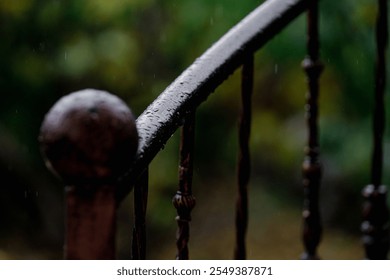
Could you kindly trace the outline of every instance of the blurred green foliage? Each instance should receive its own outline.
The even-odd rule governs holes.
[[[46,171],[39,152],[37,137],[43,117],[56,100],[67,93],[85,88],[98,88],[117,94],[127,102],[135,114],[139,115],[158,94],[214,42],[262,1],[208,0],[110,0],[67,0],[5,0],[0,2],[0,88],[1,92],[0,113],[0,164],[3,186],[0,195],[0,258],[2,250],[11,258],[60,257],[62,237],[62,184]],[[323,204],[325,223],[332,227],[343,227],[357,235],[360,218],[360,191],[370,178],[371,134],[375,53],[374,34],[376,7],[372,0],[321,1],[321,57],[327,67],[321,79],[321,145],[324,167]],[[253,99],[253,118],[251,143],[253,167],[251,187],[261,195],[260,188],[281,203],[299,208],[301,199],[300,171],[306,135],[303,111],[306,90],[305,77],[300,65],[305,53],[305,17],[301,16],[256,54],[255,93]],[[237,146],[237,121],[240,84],[239,70],[198,109],[195,172],[195,193],[210,203],[215,203],[207,194],[212,187],[220,191],[233,189]],[[151,235],[158,233],[163,236],[174,229],[174,210],[170,202],[177,183],[177,134],[152,164],[149,220]],[[42,251],[37,255],[17,255],[15,247],[20,242],[28,247],[38,246]],[[389,169],[389,134],[387,129],[385,144],[385,171]],[[201,217],[208,214],[206,205],[198,210]],[[386,171],[383,182],[388,183],[390,178]]]

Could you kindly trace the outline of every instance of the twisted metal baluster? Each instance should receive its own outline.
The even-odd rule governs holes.
[[[361,227],[363,235],[363,241],[365,248],[366,259],[386,259],[389,247],[389,212],[386,203],[387,190],[386,186],[382,185],[383,159],[383,139],[385,123],[385,115],[384,100],[386,77],[386,51],[388,39],[387,12],[387,0],[378,0],[378,14],[376,26],[377,62],[376,64],[375,99],[374,118],[373,127],[374,131],[372,165],[372,183],[364,188],[363,193],[365,200],[363,208],[363,222]]]
[[[134,187],[134,219],[135,219],[133,231],[132,248],[132,259],[137,260],[144,260],[146,257],[146,218],[145,220],[147,206],[148,190],[148,169],[146,169],[136,183]]]
[[[234,255],[234,259],[246,259],[246,251],[245,242],[248,219],[248,192],[247,188],[250,176],[250,160],[249,143],[251,120],[251,98],[253,90],[253,78],[254,58],[252,54],[245,61],[243,65],[242,72],[241,94],[242,102],[242,106],[239,123],[239,146],[240,148],[238,158],[238,197],[236,203],[236,245]]]
[[[185,120],[184,124],[181,130],[180,157],[179,176],[179,185],[178,190],[172,201],[177,210],[177,214],[176,220],[178,224],[177,237],[176,246],[177,244],[177,252],[176,259],[183,260],[189,259],[188,244],[190,235],[189,228],[189,224],[191,220],[191,212],[195,205],[195,199],[192,194],[193,157],[194,139],[195,115],[193,111]]]
[[[308,11],[308,39],[307,43],[308,55],[303,61],[302,65],[307,75],[308,85],[307,103],[305,107],[306,111],[306,117],[308,129],[308,143],[305,149],[305,158],[303,164],[303,183],[304,191],[303,228],[303,240],[305,251],[301,259],[318,259],[317,252],[317,248],[320,242],[322,234],[322,229],[319,208],[319,191],[322,168],[319,159],[318,126],[318,111],[319,77],[323,69],[323,65],[319,60],[319,47],[318,24],[318,1],[312,1]]]

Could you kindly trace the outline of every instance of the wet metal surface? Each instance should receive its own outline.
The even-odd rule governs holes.
[[[256,9],[228,32],[199,58],[172,83],[137,119],[137,125],[140,141],[135,163],[123,182],[120,196],[124,197],[131,189],[132,182],[138,177],[171,136],[182,123],[186,116],[202,102],[236,69],[243,63],[245,57],[253,53],[260,48],[288,24],[305,10],[310,2],[309,0],[269,0]]]
[[[172,202],[177,211],[177,215],[176,220],[178,224],[177,237],[176,243],[177,249],[176,259],[183,260],[189,259],[189,253],[188,244],[190,236],[190,230],[191,212],[196,203],[195,198],[192,193],[193,162],[194,154],[195,126],[195,113],[192,113],[187,117],[181,130],[180,154],[179,175],[179,186],[177,192],[173,198]]]

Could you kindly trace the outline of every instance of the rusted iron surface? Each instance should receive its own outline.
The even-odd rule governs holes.
[[[69,259],[115,259],[115,244],[116,222],[116,210],[117,206],[115,196],[115,188],[111,185],[95,185],[89,186],[83,185],[81,186],[68,186],[66,189],[66,228],[65,247],[64,258]],[[88,186],[91,190],[85,190]]]
[[[302,168],[303,174],[304,199],[303,218],[303,240],[305,252],[302,256],[303,259],[318,259],[317,248],[320,242],[322,234],[322,230],[319,207],[319,191],[322,169],[319,159],[318,122],[318,113],[319,77],[323,69],[323,65],[319,60],[318,16],[318,1],[316,0],[311,2],[308,12],[308,37],[307,46],[308,54],[302,64],[307,76],[308,90],[306,104],[306,118],[308,130],[308,136],[307,145],[305,148],[305,157]]]
[[[194,154],[194,145],[195,113],[193,112],[187,116],[181,131],[180,153],[179,176],[179,185],[178,190],[172,200],[173,204],[177,211],[177,215],[176,220],[178,224],[177,237],[176,243],[177,249],[176,259],[183,260],[189,259],[189,253],[188,244],[190,236],[190,230],[191,212],[195,205],[195,198],[192,193],[193,160]]]
[[[236,69],[243,63],[244,58],[253,53],[260,48],[274,36],[280,32],[284,27],[303,12],[311,1],[307,0],[270,0],[265,2],[229,31],[186,70],[142,113],[137,120],[140,143],[136,158],[135,163],[123,182],[121,189],[121,197],[125,196],[131,189],[131,181],[135,180],[163,146],[170,137],[183,122],[189,112],[198,106]]]
[[[387,259],[389,247],[389,211],[386,202],[387,190],[386,186],[382,185],[383,161],[383,139],[385,124],[385,104],[384,100],[386,81],[386,52],[388,40],[387,0],[378,0],[378,13],[376,27],[376,42],[377,52],[375,86],[375,96],[373,126],[374,140],[372,162],[372,183],[364,188],[363,193],[365,200],[363,208],[363,221],[362,225],[363,241],[365,248],[366,259]]]
[[[133,231],[132,250],[132,259],[138,260],[142,260],[146,259],[146,214],[148,195],[148,169],[146,169],[134,186],[134,217],[135,219]]]
[[[61,177],[67,186],[66,191],[66,235],[65,258],[70,259],[115,259],[115,216],[117,204],[116,194],[118,177],[122,175],[128,170],[136,152],[138,144],[138,136],[133,115],[126,105],[118,98],[106,92],[89,89],[74,93],[60,99],[46,115],[42,125],[39,140],[46,164],[54,173]]]
[[[238,197],[236,203],[236,245],[234,255],[234,259],[246,259],[246,247],[245,243],[248,220],[248,190],[247,190],[250,177],[250,158],[249,143],[251,123],[251,98],[253,90],[253,80],[254,56],[250,55],[245,61],[243,65],[242,74],[241,93],[242,105],[239,122],[239,144],[238,167]]]

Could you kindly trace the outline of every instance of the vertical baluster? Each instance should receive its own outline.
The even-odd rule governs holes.
[[[134,119],[126,104],[114,96],[105,92],[93,90],[85,90],[65,96],[57,102],[46,116],[41,128],[39,140],[48,167],[56,174],[60,175],[66,184],[66,230],[65,259],[115,259],[116,210],[119,203],[116,198],[117,179],[129,169],[138,146],[138,136]]]
[[[363,217],[362,230],[366,256],[367,259],[386,259],[389,247],[389,214],[386,202],[387,191],[386,186],[382,185],[383,159],[383,139],[385,123],[385,115],[384,100],[386,77],[386,50],[388,39],[387,14],[387,0],[378,0],[378,13],[376,27],[377,59],[376,64],[375,98],[373,127],[374,131],[372,165],[372,183],[364,188],[363,193],[365,200],[363,208]]]
[[[191,220],[191,212],[195,205],[195,199],[192,194],[193,157],[194,142],[195,112],[191,112],[187,117],[181,130],[180,154],[179,175],[179,185],[178,190],[172,201],[177,211],[177,215],[176,220],[178,224],[177,237],[176,246],[177,244],[177,252],[176,259],[185,260],[189,258],[188,245],[190,235],[189,228],[189,224]]]
[[[318,106],[319,84],[319,77],[323,69],[323,65],[319,60],[319,47],[318,24],[318,0],[313,0],[308,11],[308,35],[307,46],[308,54],[302,64],[307,76],[308,86],[308,90],[306,104],[305,108],[308,131],[308,142],[305,151],[305,157],[302,170],[303,170],[304,203],[303,216],[303,240],[305,251],[301,258],[306,259],[317,259],[317,248],[321,239],[322,231],[319,209],[319,191],[322,168],[319,159],[318,126]]]
[[[148,194],[148,169],[146,169],[138,180],[135,184],[134,189],[134,226],[133,230],[132,251],[132,259],[137,260],[144,260],[146,257],[146,214]]]
[[[253,90],[253,78],[254,58],[252,54],[245,61],[243,65],[242,72],[241,95],[242,105],[239,122],[239,144],[238,167],[238,195],[236,203],[236,246],[234,255],[235,259],[246,259],[246,248],[245,243],[248,219],[248,191],[247,189],[250,177],[250,158],[249,143],[251,120],[251,98]]]

